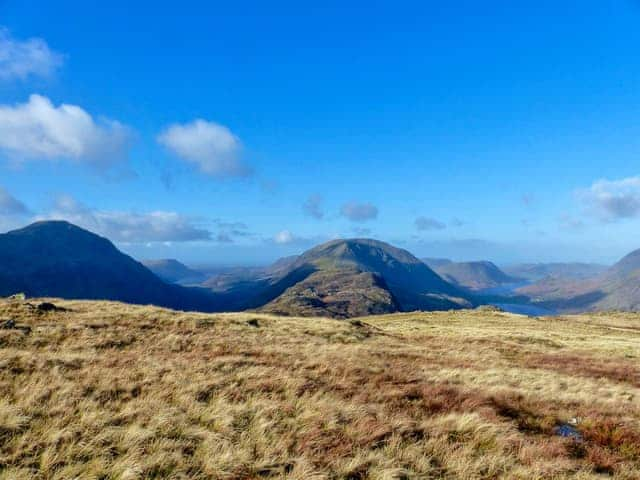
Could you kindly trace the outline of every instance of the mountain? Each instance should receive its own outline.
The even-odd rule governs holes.
[[[64,221],[43,221],[0,235],[0,296],[6,296],[19,292],[32,296],[46,296],[76,299],[96,299],[115,300],[137,304],[151,304],[185,310],[218,311],[222,308],[219,299],[206,289],[190,289],[165,283],[140,263],[119,251],[109,240]]]
[[[424,261],[438,274],[444,279],[459,286],[476,291],[494,288],[503,285],[516,283],[522,280],[521,279],[510,276],[505,273],[494,264],[488,261],[462,262],[434,262],[428,258]]]
[[[262,286],[262,301],[270,295],[275,295],[261,310],[295,314],[308,311],[316,315],[326,315],[338,317],[395,311],[438,310],[466,307],[472,305],[464,292],[441,278],[425,264],[408,252],[383,242],[369,239],[333,240],[311,249],[299,256],[275,277]]]
[[[192,269],[174,259],[161,259],[159,260],[151,260],[143,261],[142,264],[163,280],[170,283],[186,284],[197,284],[203,282],[207,277],[201,272]]]
[[[555,277],[548,277],[532,285],[519,289],[518,293],[529,296],[532,300],[560,311],[571,312],[620,310],[625,311],[640,311],[640,249],[630,253],[614,265],[595,277],[577,280]]]
[[[640,248],[627,255],[614,265],[598,278],[595,281],[596,287],[593,291],[602,294],[602,298],[594,302],[591,308],[593,310],[613,310],[636,311],[640,311]]]
[[[510,276],[527,280],[531,282],[535,282],[548,277],[562,278],[576,280],[582,280],[598,276],[607,270],[607,266],[598,264],[588,263],[526,263],[524,264],[519,264],[503,267],[503,271]]]

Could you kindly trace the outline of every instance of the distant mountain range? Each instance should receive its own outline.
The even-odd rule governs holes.
[[[480,291],[488,289],[492,289],[503,285],[519,283],[522,279],[508,275],[490,261],[456,262],[446,259],[425,258],[423,261],[445,280],[464,288],[474,291]]]
[[[604,272],[608,267],[604,265],[589,263],[526,263],[524,264],[519,264],[503,267],[503,271],[510,276],[527,280],[531,282],[535,282],[548,277],[560,278],[576,280],[582,280],[594,277]]]
[[[402,311],[468,308],[486,303],[517,305],[523,311],[541,309],[564,312],[613,309],[640,310],[640,250],[631,253],[611,268],[590,264],[527,264],[502,270],[490,262],[454,262],[444,259],[418,259],[407,251],[377,240],[365,239],[334,240],[311,249],[299,256],[287,257],[267,267],[225,269],[212,276],[171,259],[144,262],[146,266],[119,251],[109,240],[63,221],[46,221],[0,235],[0,297],[22,292],[30,296],[117,300],[130,303],[159,305],[176,309],[211,312],[222,311],[257,310],[287,315],[346,317]]]

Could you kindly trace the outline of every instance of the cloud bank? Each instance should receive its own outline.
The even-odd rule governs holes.
[[[102,211],[89,208],[68,195],[62,195],[56,199],[53,209],[45,215],[39,217],[38,220],[57,219],[65,220],[104,236],[113,241],[129,243],[180,242],[207,240],[212,240],[212,235],[208,230],[195,226],[190,218],[174,212],[156,211],[145,213],[137,213],[118,211]]]

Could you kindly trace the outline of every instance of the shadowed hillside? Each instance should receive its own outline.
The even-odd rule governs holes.
[[[191,289],[166,284],[140,263],[122,253],[108,240],[64,221],[47,221],[35,223],[27,227],[0,235],[0,297],[22,292],[30,296],[54,296],[67,298],[116,300],[140,304],[151,304],[189,310],[216,311],[223,307],[211,292],[204,289]]]

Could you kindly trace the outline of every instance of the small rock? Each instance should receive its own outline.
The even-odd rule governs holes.
[[[17,325],[16,321],[12,319],[8,319],[0,323],[0,329],[13,330],[19,330],[23,332],[25,334],[30,334],[32,330],[30,326],[22,325]]]
[[[0,328],[5,329],[14,329],[16,328],[16,324],[15,320],[11,319],[4,321],[0,326]]]
[[[43,302],[37,305],[37,310],[41,312],[61,311],[65,311],[66,309],[59,307],[52,303],[48,302]]]
[[[251,319],[246,322],[249,326],[255,327],[259,327],[259,324],[258,319],[254,319],[256,318],[252,319]]]

